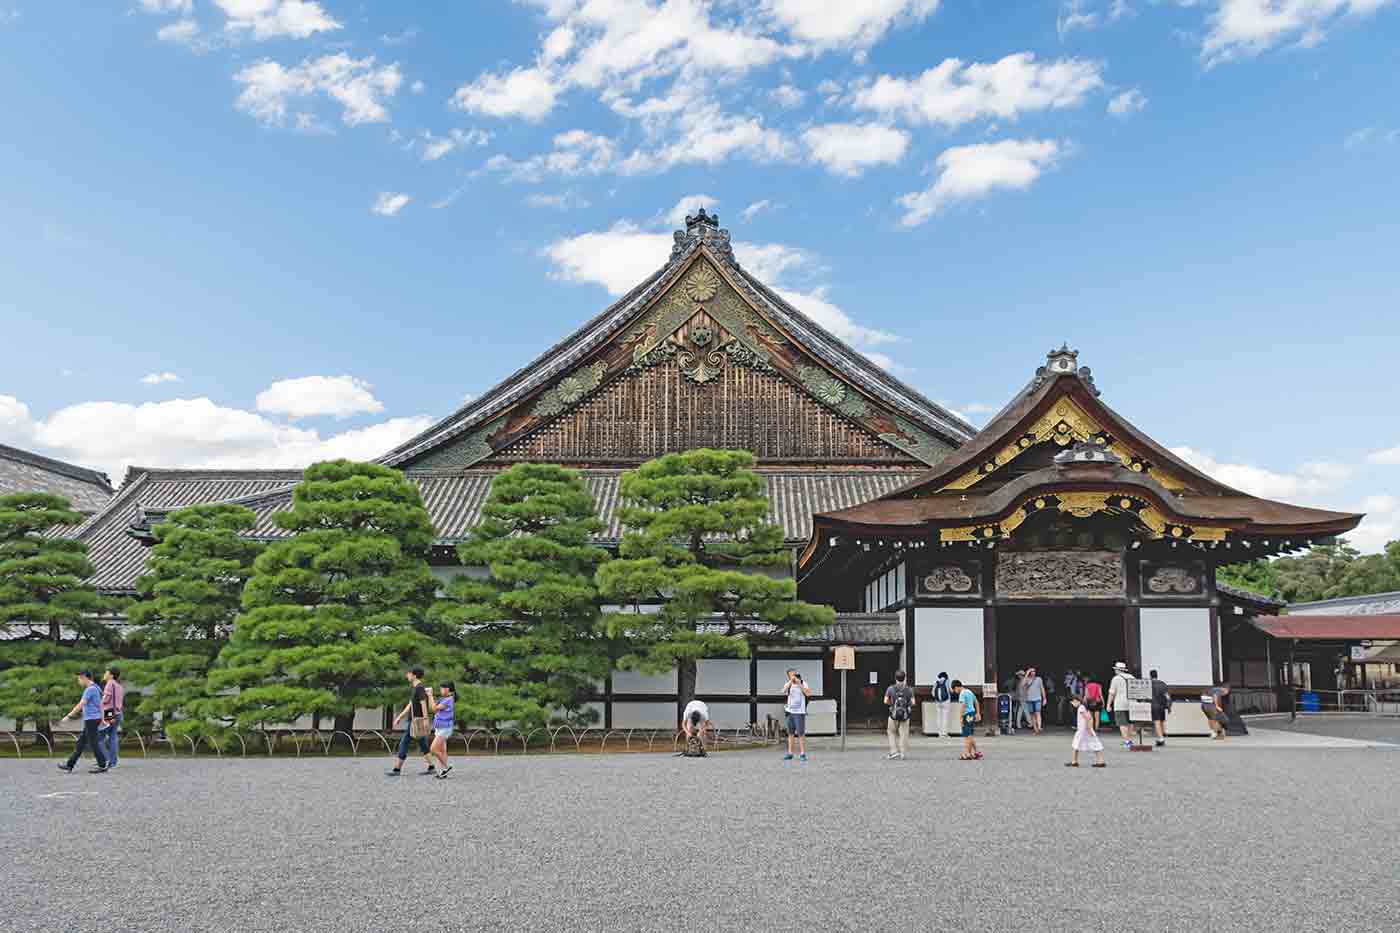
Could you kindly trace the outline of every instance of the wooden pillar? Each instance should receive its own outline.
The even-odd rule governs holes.
[[[1143,669],[1143,662],[1141,648],[1140,613],[1139,606],[1125,606],[1123,613],[1123,638],[1126,657],[1125,658],[1131,669],[1137,673],[1139,677],[1145,677],[1146,673]]]
[[[983,610],[984,660],[984,683],[999,683],[996,664],[997,656],[997,625],[996,610],[994,606],[985,606]]]
[[[750,659],[750,718],[751,724],[757,724],[758,707],[758,679],[757,656],[755,652]]]
[[[613,717],[613,702],[612,698],[613,688],[613,676],[610,671],[605,678],[604,691],[604,727],[606,731],[612,729]]]
[[[1219,685],[1222,680],[1222,664],[1218,607],[1212,606],[1209,610],[1209,632],[1212,663],[1212,685]]]

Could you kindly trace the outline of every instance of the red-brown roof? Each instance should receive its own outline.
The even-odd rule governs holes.
[[[1400,639],[1400,613],[1367,615],[1292,615],[1257,617],[1252,620],[1254,625],[1269,635],[1279,638],[1307,640],[1345,640],[1377,639],[1381,640]]]

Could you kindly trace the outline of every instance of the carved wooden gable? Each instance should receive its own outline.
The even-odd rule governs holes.
[[[420,459],[415,465],[427,468],[460,468],[479,462],[545,461],[569,463],[640,462],[664,453],[704,446],[749,449],[762,461],[841,463],[936,463],[952,449],[951,445],[902,418],[815,360],[757,311],[703,251],[646,310],[580,367],[485,425]]]

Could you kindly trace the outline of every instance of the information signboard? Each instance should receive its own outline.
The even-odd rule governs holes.
[[[1138,678],[1128,678],[1127,683],[1127,696],[1129,703],[1130,720],[1134,722],[1151,722],[1152,683],[1150,679]]]
[[[843,645],[834,647],[834,670],[855,670],[855,650],[853,646],[847,645]]]

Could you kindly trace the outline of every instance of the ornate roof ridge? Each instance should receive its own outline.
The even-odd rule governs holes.
[[[115,492],[110,480],[106,473],[53,458],[27,450],[0,443],[0,458],[7,459],[43,469],[77,480],[97,485],[109,494]]]

